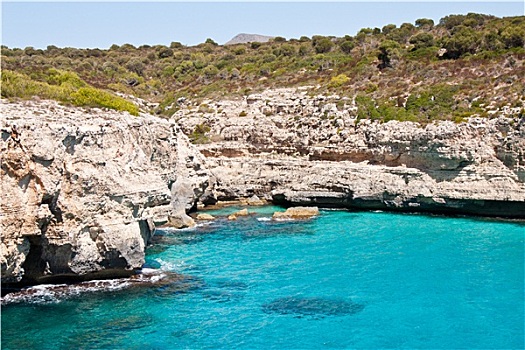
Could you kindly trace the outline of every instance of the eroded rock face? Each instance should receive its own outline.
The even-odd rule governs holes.
[[[318,207],[292,207],[283,212],[275,212],[272,217],[275,219],[307,219],[317,215],[319,215],[319,211]]]
[[[185,132],[191,133],[197,124],[209,125],[209,143],[198,145],[219,182],[215,192],[218,199],[227,200],[257,196],[285,205],[300,205],[410,211],[422,211],[515,217],[525,217],[525,121],[519,112],[510,110],[493,113],[493,118],[470,118],[468,122],[456,124],[447,120],[422,126],[416,123],[392,121],[385,123],[367,120],[358,121],[354,101],[336,96],[309,96],[305,89],[276,89],[249,96],[242,100],[205,101],[208,109],[216,112],[196,113],[190,104],[175,115]]]
[[[134,117],[127,114],[98,110],[89,111],[61,106],[53,102],[39,102],[5,103],[0,104],[2,138],[0,145],[2,153],[1,176],[1,270],[3,283],[36,283],[71,278],[86,279],[127,275],[144,265],[144,247],[152,235],[156,225],[166,223],[169,216],[176,217],[195,205],[209,185],[209,174],[204,165],[204,159],[192,146],[174,123],[145,115]],[[184,183],[186,192],[172,199],[170,188],[177,183]]]

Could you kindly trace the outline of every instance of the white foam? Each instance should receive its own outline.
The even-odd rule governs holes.
[[[160,264],[160,270],[163,271],[174,271],[179,270],[182,268],[187,267],[187,264],[182,260],[172,262],[163,260],[159,258],[154,260]]]
[[[128,288],[134,285],[143,284],[155,283],[161,280],[167,276],[163,271],[152,269],[144,269],[143,273],[129,278],[112,279],[104,280],[92,280],[70,285],[64,284],[45,284],[25,288],[18,292],[8,294],[0,300],[2,304],[19,303],[57,303],[66,298],[83,294],[104,291],[116,291]]]
[[[270,217],[260,217],[262,218],[257,218],[258,221],[263,222],[271,221],[273,219]]]

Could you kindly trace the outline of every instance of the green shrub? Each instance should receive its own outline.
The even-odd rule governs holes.
[[[447,51],[445,55],[448,58],[456,59],[469,53],[472,54],[476,52],[481,42],[481,35],[475,30],[471,28],[460,25],[454,28],[454,33],[451,37],[443,39],[442,45]]]
[[[423,29],[429,30],[433,28],[434,26],[434,22],[432,19],[424,18],[419,18],[421,19],[417,19],[415,22],[416,27]]]
[[[130,71],[135,73],[139,75],[142,75],[145,68],[144,64],[143,63],[140,59],[136,58],[131,58],[126,65],[126,68]]]
[[[232,48],[232,52],[236,55],[242,55],[246,53],[246,48],[243,46],[239,46]]]
[[[79,106],[98,107],[104,107],[121,111],[126,111],[137,116],[139,111],[137,106],[130,102],[109,92],[89,86],[75,74],[71,72],[64,72],[50,69],[48,79],[52,84],[45,82],[35,81],[26,75],[5,70],[2,73],[2,97],[29,99],[35,96],[45,99],[50,99]]]
[[[347,54],[350,53],[355,46],[355,45],[352,41],[348,40],[344,40],[339,46],[342,52],[347,53]]]
[[[189,136],[190,141],[195,144],[201,144],[208,143],[209,139],[206,133],[208,133],[211,129],[208,125],[204,124],[197,124],[194,129],[192,133]]]
[[[72,99],[72,103],[78,106],[99,107],[103,107],[120,111],[126,111],[133,115],[138,115],[139,111],[136,105],[124,99],[106,91],[90,87],[85,87],[79,89],[71,94]]]
[[[62,87],[55,85],[50,85],[46,83],[32,80],[29,76],[19,73],[6,70],[2,70],[2,83],[1,96],[5,98],[16,98],[29,99],[35,96],[45,99],[50,99],[65,102],[69,102],[69,99],[72,88],[68,87],[69,88]]]
[[[344,74],[340,74],[340,75],[332,77],[328,86],[332,88],[337,88],[342,86],[347,83],[350,79],[349,77]]]
[[[161,59],[172,57],[173,57],[174,53],[173,50],[167,47],[161,47],[158,53],[158,57]]]
[[[415,94],[411,94],[408,98],[405,107],[408,112],[426,117],[428,119],[447,119],[452,115],[454,107],[456,103],[455,98],[454,98],[459,89],[457,86],[452,86],[443,84],[434,86],[428,89]]]
[[[428,33],[418,33],[410,38],[409,41],[410,44],[414,45],[414,50],[418,50],[418,49],[431,47],[435,45],[435,43],[433,35]]]
[[[397,59],[400,54],[399,52],[400,46],[397,42],[390,40],[385,40],[380,44],[378,58],[381,62],[379,66],[382,68],[392,67],[392,60]]]
[[[358,119],[369,119],[376,120],[382,117],[377,109],[375,101],[371,98],[367,96],[363,95],[358,95],[354,98],[358,109],[357,114]]]
[[[79,88],[88,86],[88,84],[83,81],[76,73],[67,71],[63,71],[52,68],[47,71],[47,83],[54,85],[58,85],[67,84],[74,88]]]
[[[317,54],[326,53],[330,51],[334,45],[330,38],[321,36],[314,36],[312,39],[312,45],[314,49]]]

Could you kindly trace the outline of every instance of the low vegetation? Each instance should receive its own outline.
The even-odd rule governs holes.
[[[126,111],[134,115],[138,115],[139,110],[136,105],[125,99],[117,96],[113,93],[100,89],[95,88],[89,85],[72,72],[65,72],[54,69],[48,69],[47,75],[40,77],[45,81],[38,81],[24,74],[6,70],[2,70],[2,88],[1,95],[5,98],[16,98],[29,99],[35,96],[46,99],[50,99],[77,106],[90,107],[97,107],[108,108],[120,111]]]
[[[28,47],[24,49],[2,47],[2,98],[29,98],[33,96],[54,99],[74,105],[106,107],[138,114],[137,107],[113,93],[135,96],[157,104],[150,112],[167,117],[179,108],[178,100],[182,97],[193,100],[240,96],[275,87],[312,86],[311,93],[345,96],[355,100],[361,118],[429,121],[436,119],[460,120],[471,115],[487,116],[487,106],[498,108],[523,108],[525,91],[525,16],[502,18],[472,13],[467,15],[452,15],[442,18],[438,23],[426,18],[417,19],[414,23],[387,24],[381,28],[363,28],[356,34],[339,38],[318,36],[289,39],[278,37],[267,43],[251,43],[222,46],[209,39],[197,46],[187,47],[177,42],[153,46],[113,45],[107,50],[48,47],[44,50]]]

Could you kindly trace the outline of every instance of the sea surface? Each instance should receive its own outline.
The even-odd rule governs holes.
[[[381,348],[440,349],[524,349],[524,224],[483,219],[374,212],[321,211],[320,217],[304,221],[270,221],[271,213],[278,208],[268,206],[250,210],[256,214],[230,222],[223,217],[194,229],[158,231],[148,252],[145,273],[139,281],[123,280],[96,282],[82,286],[41,286],[33,289],[29,297],[5,300],[2,308],[1,349],[336,349],[350,348],[371,349]],[[214,215],[225,215],[239,209],[232,207],[213,212]]]

